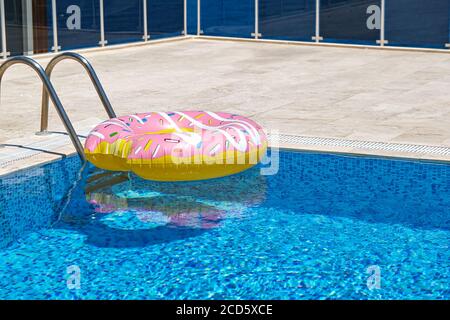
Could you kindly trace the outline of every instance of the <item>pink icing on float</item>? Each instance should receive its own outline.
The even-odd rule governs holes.
[[[98,125],[89,135],[85,144],[85,152],[88,160],[100,168],[117,171],[132,171],[146,179],[162,181],[173,181],[198,180],[224,176],[245,170],[257,164],[265,153],[267,148],[267,138],[262,128],[255,122],[242,116],[221,112],[217,113],[205,111],[186,111],[182,112],[159,112],[143,113],[110,119]]]

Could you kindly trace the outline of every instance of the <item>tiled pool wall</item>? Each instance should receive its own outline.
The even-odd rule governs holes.
[[[53,51],[56,42],[59,50],[63,50],[142,41],[147,33],[149,40],[184,35],[184,10],[186,5],[186,22],[187,34],[194,35],[200,33],[201,35],[298,41],[338,43],[432,48],[445,49],[450,42],[450,2],[446,0],[260,0],[129,0],[103,0],[104,23],[102,28],[101,0],[57,0],[54,13],[51,0],[46,0],[47,18],[40,28],[47,29],[48,41],[48,51]],[[23,24],[13,6],[14,1],[6,1],[6,24],[7,35],[6,48],[2,48],[2,56],[22,54],[25,50],[18,39],[19,33],[12,32],[13,28]],[[198,16],[198,6],[200,2],[200,20]],[[53,28],[55,16],[56,28]],[[145,5],[147,9],[144,15]]]
[[[41,166],[19,171],[5,176],[0,176],[0,248],[4,247],[19,239],[25,233],[39,230],[43,228],[49,227],[58,215],[65,204],[65,200],[68,193],[77,179],[81,166],[80,159],[76,156],[72,156],[63,160],[54,162]]]
[[[450,226],[448,211],[450,204],[450,163],[406,159],[362,156],[339,154],[289,151],[291,152],[280,152],[280,169],[274,178],[269,177],[267,193],[271,195],[267,200],[266,206],[286,208],[315,215],[332,215],[365,221],[371,223],[381,223],[405,226],[411,228],[448,230]],[[274,199],[287,199],[282,204]],[[286,189],[285,185],[296,186]],[[298,189],[303,190],[299,195]]]

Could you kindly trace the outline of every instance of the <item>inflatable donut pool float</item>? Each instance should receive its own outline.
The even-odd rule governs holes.
[[[253,121],[242,116],[225,113],[217,113],[205,111],[188,111],[184,112],[154,112],[137,114],[110,119],[100,124],[88,135],[85,145],[85,153],[88,160],[96,166],[102,169],[116,171],[131,171],[144,179],[160,181],[179,181],[200,180],[226,176],[246,170],[260,162],[267,149],[267,138],[261,127]]]

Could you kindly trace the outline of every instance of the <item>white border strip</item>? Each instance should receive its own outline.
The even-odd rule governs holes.
[[[0,169],[4,168],[18,161],[30,158],[37,155],[47,152],[52,153],[59,148],[70,145],[70,140],[63,136],[58,139],[53,139],[47,142],[42,142],[34,143],[27,145],[22,148],[18,148],[16,151],[6,155],[0,155]],[[84,136],[78,136],[83,143],[85,139]],[[11,149],[7,145],[5,148]],[[0,146],[0,153],[2,149]]]
[[[117,44],[109,45],[104,47],[98,46],[94,47],[84,48],[69,50],[81,54],[96,52],[100,52],[118,50],[126,49],[136,47],[140,47],[161,44],[174,42],[179,41],[191,40],[196,37],[190,36],[186,37],[182,35],[179,36],[170,37],[152,40],[146,42],[144,41],[121,44]],[[37,60],[51,58],[57,55],[53,52],[47,52],[45,53],[33,54],[33,59]],[[62,50],[63,52],[68,50]]]
[[[358,153],[358,150],[370,150],[386,152],[405,153],[412,155],[403,157],[409,160],[427,160],[426,156],[438,156],[446,158],[450,156],[450,147],[409,144],[379,142],[373,141],[349,140],[345,139],[304,136],[284,134],[281,134],[273,140],[280,144],[280,147],[284,147],[302,150],[308,150],[305,146],[318,147],[325,147],[321,152],[332,153],[339,153],[339,151],[334,150],[326,150],[326,148],[335,148],[337,147],[346,148],[346,153]],[[7,167],[18,161],[33,157],[42,153],[39,149],[44,150],[53,151],[59,148],[70,145],[70,141],[67,135],[56,135],[43,141],[38,141],[28,144],[27,147],[33,148],[38,150],[26,149],[18,149],[12,152],[8,152],[9,148],[4,151],[0,147],[0,169]],[[90,130],[79,130],[82,131],[80,138],[84,140],[84,135],[85,137]],[[389,157],[390,155],[376,153],[371,156],[384,156]],[[268,133],[269,144],[271,144],[272,137]],[[404,158],[397,154],[391,157]],[[22,168],[11,170],[11,172],[23,169]],[[425,157],[420,158],[414,157],[420,155]],[[447,161],[447,159],[441,159],[437,161]],[[314,151],[314,148],[309,150]]]
[[[370,45],[352,44],[340,43],[324,42],[302,41],[283,40],[269,39],[261,39],[233,37],[200,35],[201,36],[192,36],[193,39],[211,40],[218,41],[225,41],[248,42],[266,43],[275,44],[282,44],[304,46],[329,47],[343,48],[362,49],[380,50],[389,51],[415,52],[434,53],[441,53],[450,54],[450,50],[446,49],[421,48],[417,47],[411,47]]]
[[[339,147],[366,150],[374,150],[388,152],[398,152],[434,156],[450,156],[450,147],[421,145],[411,144],[392,143],[343,139],[335,138],[327,138],[279,134],[279,142],[282,146],[284,144],[296,146],[305,145],[327,147]],[[269,142],[270,140],[270,134],[269,136]]]
[[[41,155],[44,153],[59,153],[58,150],[63,147],[70,147],[71,145],[70,139],[68,135],[62,132],[63,133],[50,133],[50,135],[26,137],[5,141],[4,144],[0,143],[0,169],[3,169],[13,164],[18,161]],[[102,121],[100,118],[89,118],[87,119],[76,123],[78,136],[83,144],[85,139],[85,138],[96,124]]]

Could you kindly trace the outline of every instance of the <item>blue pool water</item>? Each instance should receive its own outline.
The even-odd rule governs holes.
[[[79,176],[80,163],[73,157],[65,160],[0,178],[0,299],[339,299],[450,299],[450,165],[443,164],[284,151],[280,155],[280,171],[274,176],[261,176],[259,167],[238,175],[209,181],[182,183],[160,183],[144,181],[134,176],[101,172],[89,167]],[[78,177],[80,181],[75,185],[71,184]]]

